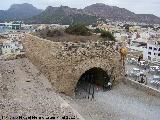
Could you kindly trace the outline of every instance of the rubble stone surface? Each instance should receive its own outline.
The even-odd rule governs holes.
[[[113,67],[114,67],[113,71],[112,78],[116,78],[114,80],[114,84],[116,84],[120,82],[124,77],[124,68],[119,60],[120,60],[120,56],[118,52],[117,52],[109,45],[104,45],[100,43],[87,43],[83,44],[79,43],[71,43],[54,42],[47,40],[34,36],[27,34],[26,35],[24,41],[23,39],[23,44],[26,51],[27,56],[31,61],[50,81],[58,92],[60,92],[65,93],[69,95],[74,95],[74,90],[79,79],[83,73],[88,70],[95,67],[102,68],[109,75],[110,75]]]
[[[38,120],[42,119],[46,120],[48,118],[52,118],[57,117],[54,119],[59,120],[63,120],[63,117],[75,118],[75,120],[84,120],[81,115],[80,115],[65,101],[54,91],[52,86],[45,76],[44,75],[39,73],[39,72],[27,58],[22,58],[24,59],[19,59],[8,61],[1,61],[0,59],[0,120],[10,120],[19,119],[26,120],[29,117],[36,117],[39,119]]]

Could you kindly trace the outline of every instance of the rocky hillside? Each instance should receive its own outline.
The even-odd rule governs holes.
[[[14,4],[7,10],[1,10],[0,13],[0,21],[9,20],[19,20],[29,18],[36,15],[40,14],[42,11],[43,10],[38,9],[32,5],[27,3],[23,3],[25,4]]]
[[[120,8],[115,6],[111,6],[100,3],[96,3],[98,4],[94,4],[89,6],[85,8],[84,9],[85,12],[92,15],[97,15],[95,16],[100,17],[106,19],[117,21],[131,21],[140,22],[149,23],[153,24],[151,23],[156,23],[160,24],[160,18],[154,15],[148,14],[136,14],[124,8]]]
[[[27,23],[48,23],[48,24],[50,23],[59,24],[57,23],[62,24],[69,24],[76,23],[80,22],[86,24],[91,24],[96,22],[98,18],[97,17],[93,15],[89,15],[84,12],[82,11],[84,10],[79,10],[75,8],[71,8],[66,6],[54,7],[49,6],[49,7],[45,8],[47,9],[45,10],[40,14],[31,18],[26,20]]]
[[[101,3],[96,3],[98,4],[94,4],[90,6],[84,8],[84,11],[89,14],[98,16],[99,17],[107,19],[122,21],[127,20],[127,21],[135,18],[137,16],[132,12],[131,12],[128,10],[123,8],[123,9],[113,6],[106,5]]]
[[[136,20],[140,22],[151,23],[156,23],[160,24],[160,18],[154,15],[150,14],[137,14],[138,19]]]
[[[32,23],[55,23],[66,24],[70,24],[76,22],[82,22],[87,24],[91,24],[96,22],[98,18],[102,18],[103,20],[107,19],[115,21],[120,21],[141,22],[152,24],[160,24],[160,18],[154,15],[148,14],[136,14],[124,8],[120,8],[115,6],[111,6],[100,3],[98,3],[85,7],[84,9],[80,9],[72,8],[66,6],[56,7],[49,7],[39,15],[35,16],[30,19],[27,20],[27,22]]]
[[[70,24],[79,22],[87,24],[92,24],[94,23],[100,18],[104,20],[107,19],[114,21],[119,21],[142,22],[152,24],[160,24],[160,18],[154,15],[150,14],[136,14],[124,8],[120,8],[115,6],[111,6],[100,3],[95,4],[88,6],[83,9],[81,9],[71,8],[67,6],[53,7],[50,6],[46,8],[47,9],[43,11],[36,8],[34,6],[30,4],[25,3],[23,4],[15,4],[11,6],[8,10],[0,10],[0,22],[6,20],[23,20],[27,23],[45,23],[49,24],[51,23],[58,24],[56,23],[63,24]]]

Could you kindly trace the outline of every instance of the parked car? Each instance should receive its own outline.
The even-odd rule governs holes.
[[[154,75],[151,79],[150,83],[152,84],[150,85],[156,86],[160,86],[160,76]]]
[[[134,65],[138,63],[138,61],[134,58],[130,58],[129,62],[130,64],[134,64]]]
[[[150,66],[149,72],[152,74],[157,74],[160,70],[160,66]]]
[[[145,74],[144,71],[145,70],[141,70],[138,68],[134,68],[130,71],[129,76],[132,77],[137,77],[141,76]]]
[[[139,61],[138,64],[139,67],[146,69],[149,67],[148,63],[146,61],[142,60],[143,61]]]

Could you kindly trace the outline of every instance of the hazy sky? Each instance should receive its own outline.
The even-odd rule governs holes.
[[[109,5],[116,6],[123,8],[125,8],[132,11],[132,12],[139,13],[143,13],[154,14],[160,17],[160,0],[1,0],[0,8],[1,10],[8,9],[11,4],[18,3],[30,3],[37,7],[38,8],[44,9],[48,6],[57,6],[64,5],[77,8],[83,8],[94,3],[104,3]]]

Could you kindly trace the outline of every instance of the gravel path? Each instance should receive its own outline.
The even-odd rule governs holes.
[[[64,96],[65,95],[62,95],[67,102],[68,100],[69,104],[71,104],[73,108],[77,109],[80,114],[87,120],[160,120],[160,98],[154,96],[150,96],[143,92],[130,87],[125,85],[123,83],[118,86],[116,86],[113,90],[105,92],[99,92],[95,94],[95,98],[93,101],[86,99],[76,99]]]
[[[83,118],[74,110],[70,107],[68,103],[63,100],[60,96],[56,94],[52,88],[51,84],[49,82],[43,75],[39,73],[33,65],[25,58],[26,59],[22,59],[10,61],[0,61],[0,120],[2,119],[9,120],[11,117],[11,120],[15,117],[23,116],[23,118],[26,118],[30,116],[40,117],[42,117],[37,119],[47,119],[47,117],[53,118],[57,116],[56,120],[61,120],[63,116],[67,116],[72,117],[76,116],[76,119],[83,120]]]

